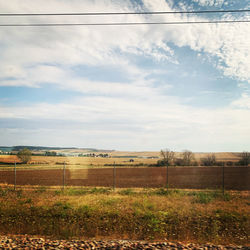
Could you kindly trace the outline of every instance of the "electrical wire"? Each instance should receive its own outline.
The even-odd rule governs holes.
[[[48,23],[18,24],[0,24],[0,27],[32,27],[51,26],[125,26],[146,25],[170,25],[191,24],[218,24],[239,23],[250,23],[250,20],[216,20],[214,21],[195,21],[175,22],[125,22],[101,23]]]
[[[0,13],[0,16],[87,16],[108,15],[148,15],[169,14],[202,14],[223,13],[235,13],[250,12],[250,9],[240,9],[236,10],[209,10],[189,11],[158,11],[138,12],[98,12],[68,13]]]

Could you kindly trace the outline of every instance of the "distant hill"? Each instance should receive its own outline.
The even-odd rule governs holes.
[[[0,147],[0,150],[5,151],[17,151],[21,150],[25,148],[27,148],[32,151],[42,151],[47,150],[45,151],[58,150],[83,150],[95,152],[104,151],[111,152],[114,150],[107,150],[91,148],[86,148],[68,147],[52,147],[38,146],[34,146],[22,145],[20,146],[6,147],[4,146]]]
[[[7,152],[11,152],[13,149],[13,147],[0,146],[0,151]]]
[[[24,145],[22,146],[14,146],[12,150],[14,151],[18,151],[24,149],[24,148],[28,148],[28,149],[33,151],[48,150],[58,150],[73,149],[78,149],[74,147],[63,148],[65,147],[53,147],[37,146],[30,146]]]

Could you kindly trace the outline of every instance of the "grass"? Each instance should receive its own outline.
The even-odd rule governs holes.
[[[58,168],[62,167],[62,166],[65,161],[67,166],[72,165],[74,168],[80,166],[85,166],[89,168],[92,167],[104,166],[106,164],[111,165],[115,163],[116,164],[128,165],[149,164],[154,164],[156,163],[158,159],[156,159],[134,158],[134,162],[129,162],[127,157],[125,156],[121,158],[113,158],[91,157],[66,157],[54,156],[56,157],[50,156],[32,156],[31,163],[33,164],[27,164],[28,167],[35,167],[39,169],[40,168],[46,168],[46,165],[51,167],[52,166],[56,168]],[[15,161],[19,163],[20,161],[17,157],[16,155],[0,155],[0,162],[5,163],[13,163],[13,165]],[[23,164],[22,167],[25,168],[25,164]]]
[[[85,188],[77,189],[67,188],[63,190],[51,190],[44,187],[38,187],[33,190],[14,190],[8,186],[0,189],[0,234],[22,234],[45,235],[57,238],[70,238],[74,237],[95,238],[147,239],[200,242],[210,242],[222,244],[227,243],[242,244],[248,244],[250,215],[249,208],[249,192],[228,192],[224,195],[219,191],[199,191],[155,189],[120,189],[114,190],[103,188]]]

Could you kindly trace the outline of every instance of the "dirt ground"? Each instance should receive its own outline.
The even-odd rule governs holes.
[[[134,167],[132,168],[116,167],[116,169],[112,168],[103,168],[79,169],[67,168],[65,172],[65,178],[63,178],[63,169],[41,170],[17,170],[16,179],[16,185],[31,185],[54,186],[63,186],[63,180],[66,186],[94,186],[113,187],[113,186],[126,188],[133,187],[148,187],[152,188],[157,187],[162,187],[166,186],[168,181],[169,187],[174,188],[203,189],[217,189],[223,187],[223,167],[169,167],[167,179],[167,167]],[[250,167],[224,167],[224,185],[226,190],[250,190]],[[14,184],[14,168],[13,171],[0,171],[0,183],[10,184]]]

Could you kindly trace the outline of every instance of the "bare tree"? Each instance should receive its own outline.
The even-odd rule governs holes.
[[[247,165],[250,164],[250,152],[245,151],[241,153],[240,156],[241,157],[240,161],[239,161],[241,165],[249,166]]]
[[[216,158],[215,154],[208,154],[207,156],[201,159],[202,164],[205,166],[212,166],[216,165]]]
[[[195,159],[194,156],[193,152],[188,150],[184,150],[182,154],[182,159],[184,167],[185,166],[190,166],[193,160]]]
[[[171,165],[175,158],[175,152],[170,150],[171,149],[166,148],[168,149],[163,150],[162,149],[160,153],[163,158],[163,163],[168,166]]]

